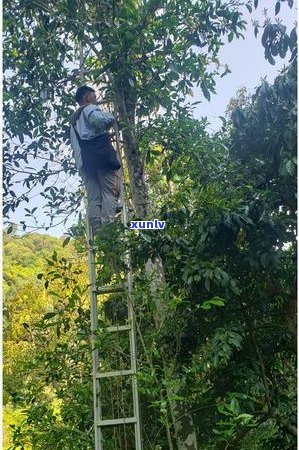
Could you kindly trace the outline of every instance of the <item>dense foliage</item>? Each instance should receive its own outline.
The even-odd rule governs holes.
[[[81,40],[86,79],[101,86],[104,102],[113,103],[119,116],[127,165],[125,176],[130,179],[132,212],[140,219],[148,201],[155,216],[166,220],[166,230],[139,232],[127,236],[119,223],[102,230],[105,239],[98,239],[99,285],[123,280],[127,269],[121,256],[127,248],[132,253],[138,345],[138,376],[143,423],[144,450],[187,450],[178,444],[172,407],[174,403],[182,408],[180,424],[192,427],[198,443],[188,449],[223,450],[233,448],[243,450],[293,449],[296,441],[296,360],[296,282],[295,230],[296,198],[296,31],[288,32],[282,24],[254,24],[257,36],[262,27],[262,44],[270,64],[277,57],[291,56],[288,66],[271,85],[263,81],[252,97],[243,95],[232,101],[220,132],[209,136],[206,121],[192,119],[192,107],[183,103],[196,83],[208,99],[213,92],[217,76],[229,71],[217,63],[220,46],[239,36],[243,29],[242,8],[258,7],[258,1],[151,1],[77,2],[32,1],[8,3],[4,17],[6,54],[5,63],[5,216],[28,202],[23,228],[39,211],[30,205],[30,196],[41,191],[51,223],[79,208],[83,192],[59,184],[61,172],[68,178],[76,172],[66,144],[67,119],[72,105],[71,90],[83,82],[82,73],[72,65]],[[4,294],[4,359],[6,430],[12,422],[11,434],[7,433],[5,447],[14,450],[74,450],[93,449],[91,353],[86,246],[83,221],[70,230],[71,243],[35,234],[19,237],[12,225],[4,236]],[[111,338],[102,332],[96,336],[104,366],[127,365],[127,349],[122,335]],[[125,298],[119,294],[104,297],[98,317],[103,326],[125,321]],[[122,379],[107,386],[102,395],[109,411],[126,414],[131,406]],[[107,450],[131,449],[133,445],[131,430],[105,435]],[[165,281],[153,292],[151,278],[144,269],[146,263],[157,256],[163,261]],[[157,324],[156,311],[162,304],[166,312],[161,323]],[[276,1],[275,14],[288,2]],[[20,192],[17,182],[27,189]]]
[[[30,404],[32,392],[36,386],[37,391],[45,389],[39,377],[39,370],[36,365],[41,356],[46,359],[44,352],[51,349],[46,347],[50,342],[50,335],[40,336],[38,326],[34,331],[33,324],[44,316],[51,316],[55,310],[56,298],[53,292],[45,289],[45,282],[41,278],[41,274],[47,264],[51,264],[52,257],[57,260],[57,252],[65,263],[70,264],[76,256],[74,250],[70,247],[62,249],[63,240],[35,233],[22,236],[4,234],[3,248],[4,252],[4,274],[3,285],[4,297],[3,308],[4,330],[4,363],[3,367],[4,383],[4,418],[5,422],[4,437],[4,445],[7,449],[10,438],[9,424],[15,425],[24,419],[24,409]],[[86,269],[81,276],[75,271],[78,283],[86,282]],[[50,390],[46,389],[45,401],[52,396]],[[63,302],[62,293],[60,292],[61,302]]]
[[[295,355],[296,330],[295,323],[295,173],[292,166],[296,163],[295,142],[296,71],[294,65],[277,78],[273,86],[264,83],[247,103],[233,111],[231,120],[227,119],[224,131],[212,137],[205,132],[205,123],[186,118],[172,124],[160,134],[161,124],[156,123],[155,148],[167,145],[159,154],[149,158],[149,178],[159,199],[155,211],[167,220],[167,232],[146,232],[135,234],[129,242],[133,256],[136,285],[135,303],[138,320],[139,378],[145,435],[145,449],[168,448],[165,430],[169,424],[168,398],[162,384],[173,382],[173,373],[165,380],[160,365],[161,352],[166,352],[176,371],[186,379],[184,396],[192,408],[200,448],[207,449],[292,449],[295,444],[296,370]],[[41,278],[52,295],[54,308],[37,322],[25,326],[26,334],[30,331],[32,356],[19,374],[26,380],[13,396],[15,403],[28,408],[23,424],[15,430],[13,448],[18,449],[28,441],[35,448],[92,448],[92,428],[91,363],[89,351],[89,310],[86,301],[86,284],[78,281],[78,266],[54,254]],[[166,286],[157,293],[170,305],[171,315],[158,331],[153,327],[153,312],[156,300],[149,292],[149,281],[143,274],[143,260],[157,252],[162,255],[166,277]],[[101,272],[101,283],[110,281],[121,268],[114,265],[123,245],[121,229],[116,228],[113,249],[107,241],[99,241],[101,262],[109,271]],[[104,354],[110,344],[102,335],[100,341]],[[84,239],[78,237],[77,249],[84,252]],[[156,165],[162,166],[163,176],[157,179]],[[108,300],[103,321],[109,314],[109,304],[117,299]],[[8,238],[9,249],[20,238]],[[72,436],[71,445],[67,447],[67,436]],[[283,128],[274,127],[276,123],[284,124]],[[9,295],[11,309],[15,303]],[[168,190],[170,178],[173,189]],[[176,143],[176,152],[170,151]],[[121,395],[115,388],[114,395]]]

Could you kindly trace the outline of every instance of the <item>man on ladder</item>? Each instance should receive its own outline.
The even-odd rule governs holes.
[[[117,208],[117,200],[121,191],[123,200],[122,211],[123,224],[127,223],[127,211],[125,205],[123,187],[120,182],[119,170],[121,166],[107,130],[115,123],[114,115],[102,111],[98,106],[94,89],[87,86],[83,86],[77,89],[76,98],[80,108],[70,118],[71,130],[70,137],[76,163],[87,189],[89,226],[87,228],[90,287],[91,311],[91,333],[93,364],[93,388],[94,412],[95,450],[105,450],[104,430],[113,428],[113,441],[115,441],[115,427],[123,427],[124,439],[126,443],[126,425],[134,429],[134,450],[142,450],[141,422],[137,378],[137,362],[136,331],[132,296],[133,288],[132,268],[130,255],[127,251],[123,256],[127,267],[126,282],[115,285],[98,286],[96,268],[96,247],[92,243],[92,235],[104,224],[113,221]],[[107,370],[102,362],[102,357],[97,342],[97,334],[109,333],[113,335],[126,332],[130,355],[128,365],[125,369],[122,366]],[[103,379],[110,379],[112,387],[113,380],[117,379],[121,381],[128,377],[131,381],[131,395],[132,407],[131,414],[118,411],[116,416],[113,408],[113,417],[106,417],[107,413],[103,407]],[[117,292],[124,293],[127,301],[127,318],[125,324],[115,324],[99,328],[98,296]],[[119,152],[118,131],[116,127],[116,141]],[[120,450],[128,449],[121,444]],[[113,355],[117,354],[117,350],[113,348]],[[124,350],[120,348],[120,354],[124,355]]]
[[[76,164],[77,167],[86,187],[88,204],[87,212],[90,224],[94,234],[103,224],[112,222],[117,211],[117,203],[120,192],[120,178],[118,172],[121,166],[115,150],[112,145],[108,129],[115,123],[115,119],[113,115],[103,111],[99,108],[94,89],[88,86],[82,86],[77,89],[75,97],[79,107],[72,115],[70,119],[70,138]]]

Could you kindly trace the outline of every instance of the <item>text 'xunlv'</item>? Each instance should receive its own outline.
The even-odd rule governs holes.
[[[156,219],[152,220],[154,221],[131,221],[130,224],[130,229],[164,229],[165,225],[165,221],[160,221]]]

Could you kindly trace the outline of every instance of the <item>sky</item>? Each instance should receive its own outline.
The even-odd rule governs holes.
[[[266,76],[267,81],[271,83],[288,61],[287,57],[283,60],[278,57],[274,67],[264,58],[264,49],[261,43],[261,31],[255,39],[253,26],[251,24],[252,20],[258,20],[261,25],[264,22],[263,9],[266,8],[269,17],[274,18],[275,0],[260,0],[258,9],[254,10],[251,15],[245,7],[244,18],[248,24],[246,31],[243,32],[245,39],[240,39],[234,40],[229,44],[223,46],[218,57],[220,61],[229,65],[231,73],[217,80],[216,87],[217,96],[212,94],[210,103],[203,96],[198,88],[195,94],[193,101],[202,100],[202,104],[198,105],[194,113],[195,118],[206,116],[210,123],[209,131],[215,131],[220,128],[221,122],[218,116],[224,116],[226,108],[230,99],[234,96],[239,88],[245,86],[250,93],[253,93],[255,88],[260,84],[261,79]],[[295,7],[289,8],[287,2],[283,2],[278,16],[290,30],[297,18]]]
[[[219,77],[216,82],[216,95],[212,94],[209,102],[204,97],[199,87],[194,90],[194,96],[191,101],[202,101],[194,111],[194,118],[207,117],[210,124],[208,128],[210,132],[216,131],[221,127],[221,122],[218,116],[224,116],[229,100],[236,95],[236,93],[240,87],[246,87],[249,93],[253,94],[255,89],[260,83],[262,78],[266,78],[271,84],[279,72],[288,62],[288,58],[281,60],[278,56],[274,67],[264,58],[264,49],[261,43],[261,31],[255,39],[252,20],[257,20],[262,24],[264,21],[263,8],[268,8],[268,15],[273,19],[276,0],[260,0],[258,9],[250,14],[245,7],[244,14],[244,18],[248,23],[247,29],[243,32],[245,39],[237,39],[228,44],[223,46],[220,52],[219,57],[220,62],[228,64],[231,71],[231,73],[221,78]],[[282,2],[280,12],[278,16],[290,30],[297,18],[297,13],[294,7],[290,9],[286,2]],[[58,237],[63,235],[68,229],[61,225],[44,232]],[[18,222],[24,219],[24,210],[20,208],[12,218],[12,222],[20,223]],[[31,209],[40,203],[37,196],[29,207]],[[77,183],[73,178],[72,183]],[[40,228],[37,232],[43,232]],[[44,219],[40,217],[42,223]],[[71,226],[71,221],[68,226]]]

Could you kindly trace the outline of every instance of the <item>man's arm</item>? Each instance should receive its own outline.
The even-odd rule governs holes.
[[[73,152],[73,156],[75,160],[76,166],[79,172],[82,168],[82,161],[81,150],[75,131],[72,125],[70,127],[70,139],[71,145]]]
[[[110,113],[104,111],[97,107],[93,105],[92,109],[91,107],[84,108],[83,113],[88,122],[94,127],[97,128],[107,128],[111,126],[112,126],[115,121],[115,120],[114,116]]]

